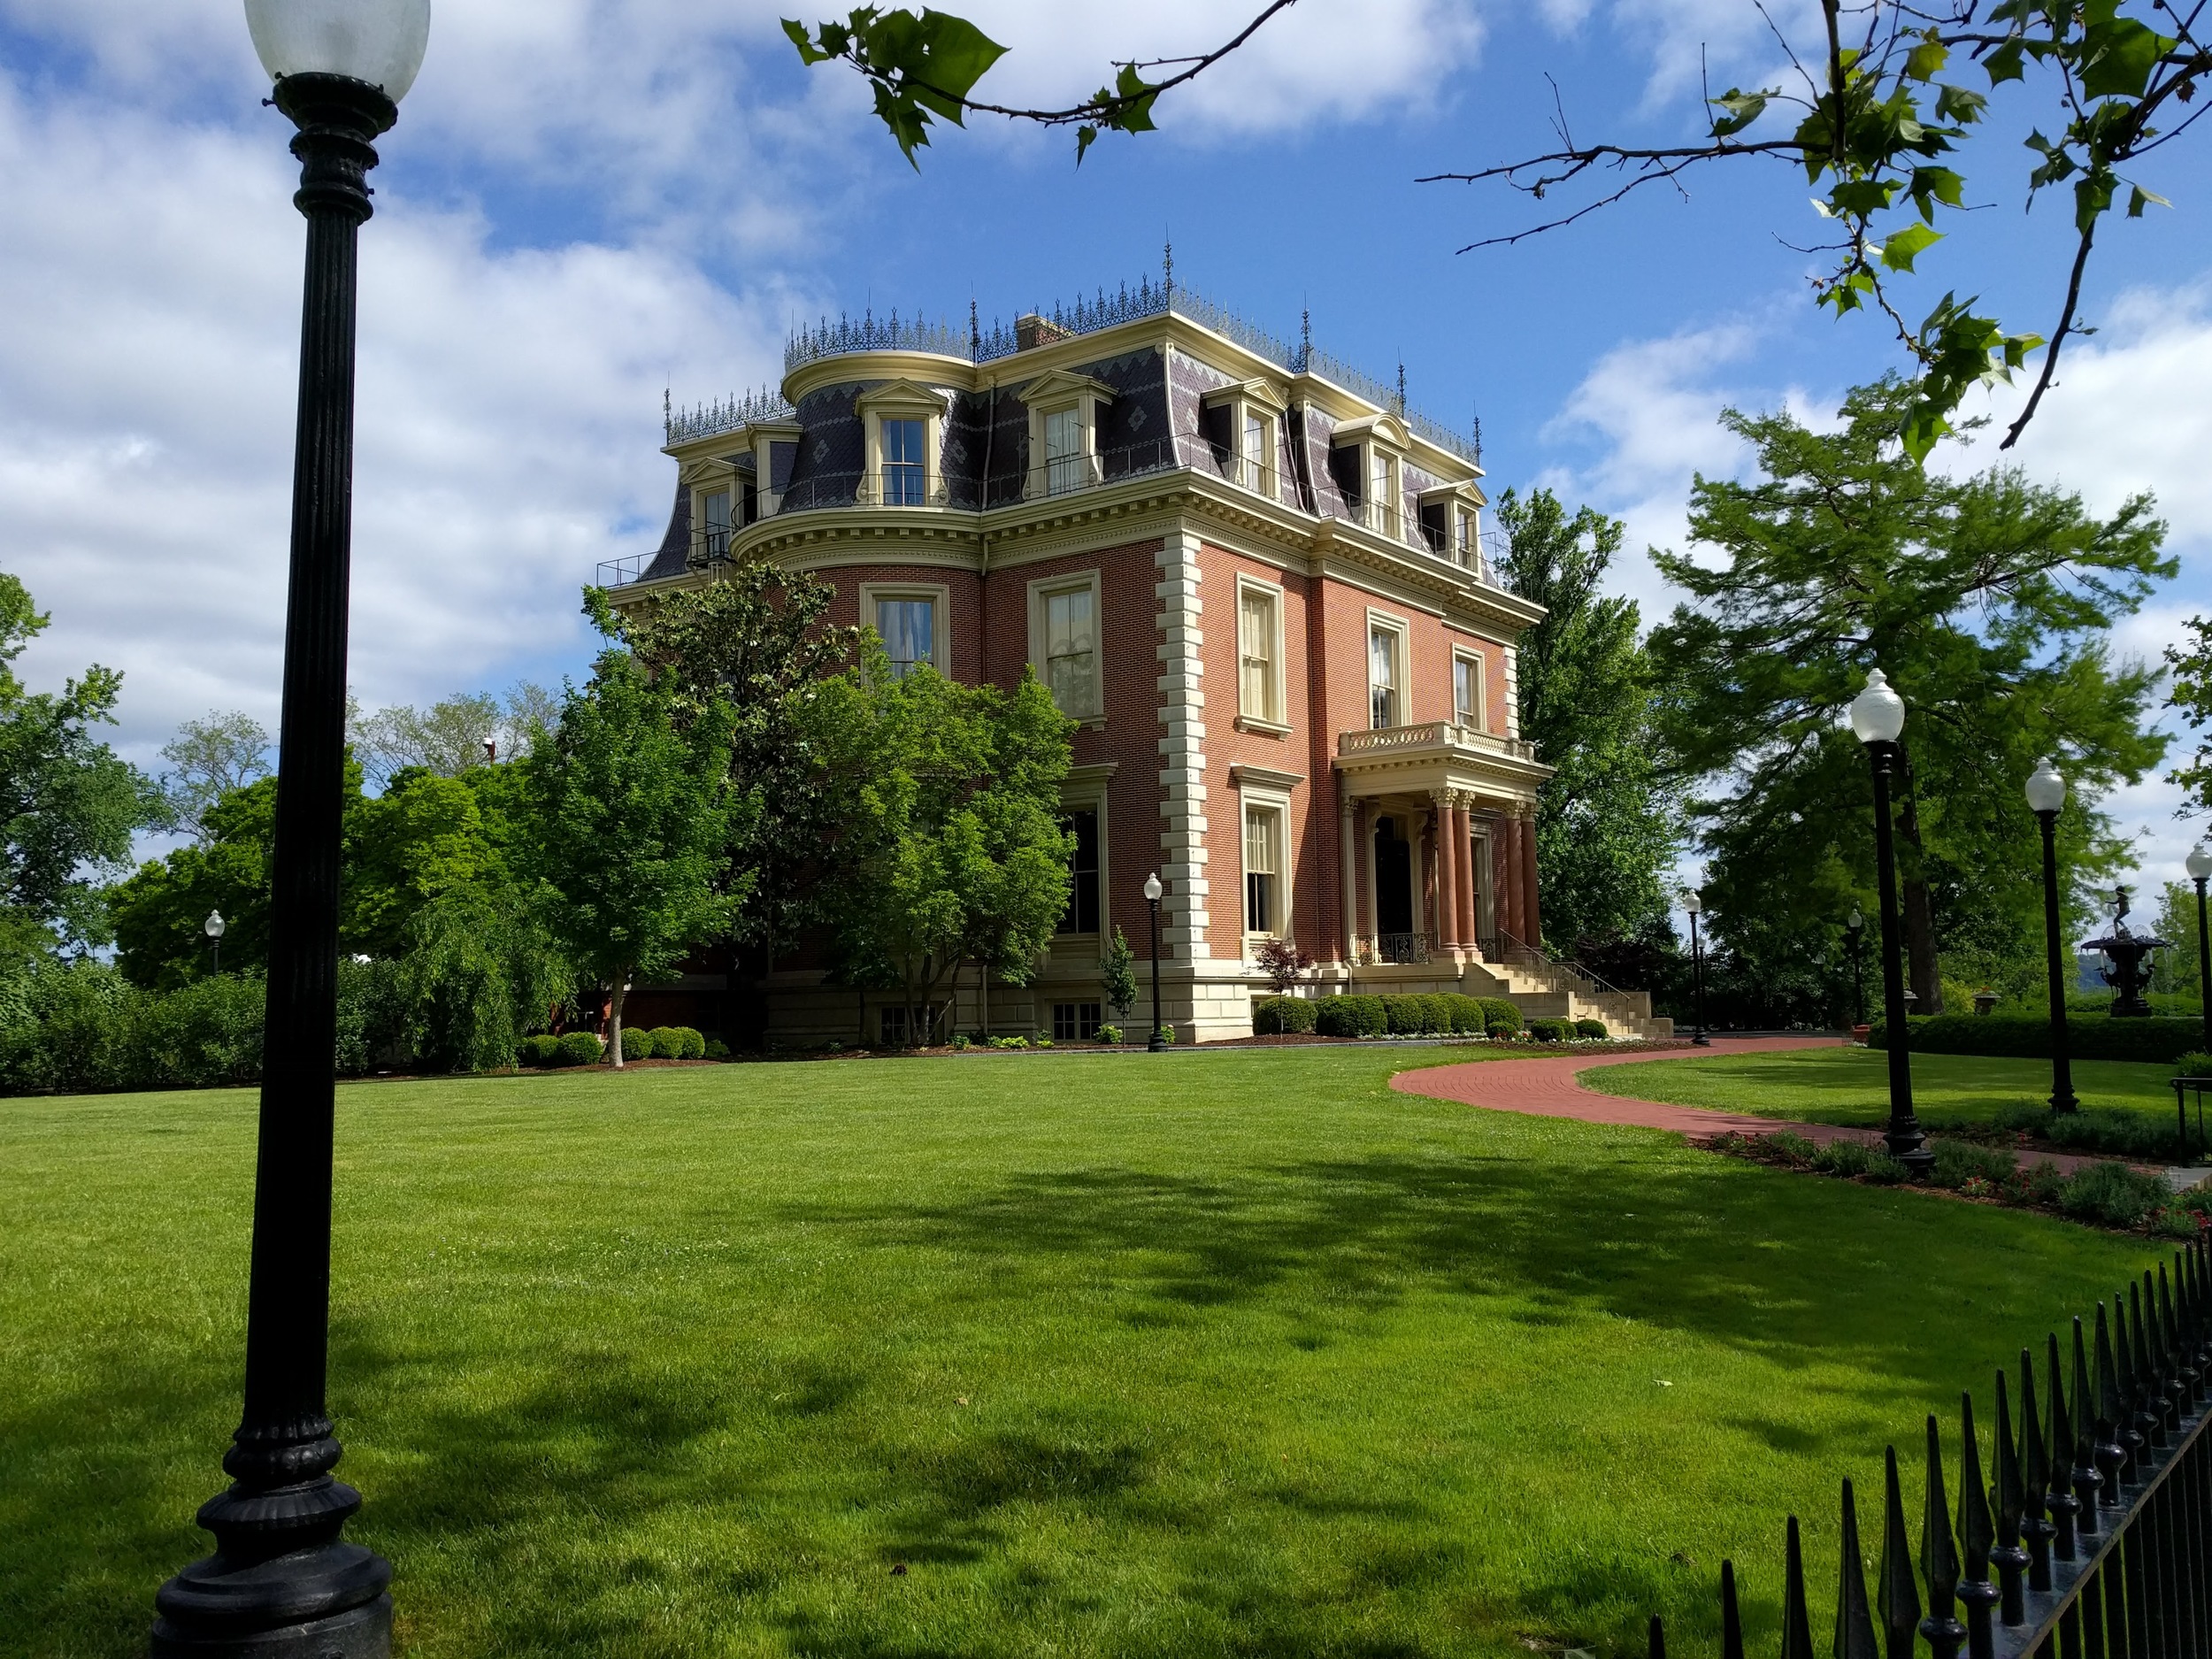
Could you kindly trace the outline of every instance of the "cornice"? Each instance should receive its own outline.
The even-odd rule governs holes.
[[[873,350],[841,354],[814,359],[787,374],[780,388],[786,402],[796,408],[801,400],[826,388],[867,381],[910,380],[926,385],[941,385],[972,391],[978,388],[976,366],[963,358],[933,353],[898,350]]]

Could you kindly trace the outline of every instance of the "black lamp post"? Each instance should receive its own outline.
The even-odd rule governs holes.
[[[211,973],[219,975],[219,959],[220,941],[227,926],[219,910],[211,910],[203,925],[205,935],[211,940],[212,955]]]
[[[2065,1007],[2066,977],[2062,966],[2060,902],[2055,839],[2055,820],[2064,803],[2067,783],[2047,756],[2024,784],[2027,801],[2040,827],[2048,991],[2053,1064],[2053,1091],[2048,1103],[2053,1113],[2068,1113],[2079,1110],[2070,1079],[2070,1033]]]
[[[1696,1030],[1691,1040],[1693,1046],[1710,1046],[1710,1040],[1707,1031],[1702,995],[1701,953],[1699,928],[1699,918],[1701,912],[1701,900],[1697,890],[1694,888],[1686,891],[1682,906],[1689,918],[1692,935],[1694,966],[1694,989]]]
[[[341,1535],[362,1499],[330,1474],[342,1455],[326,1405],[334,1089],[337,937],[352,462],[357,230],[373,211],[365,175],[378,161],[372,142],[390,127],[423,59],[430,0],[245,0],[249,30],[274,87],[271,102],[299,128],[290,145],[303,169],[295,204],[308,220],[278,792],[274,826],[265,1025],[242,1422],[222,1462],[234,1483],[197,1511],[217,1549],[161,1586],[151,1646],[157,1659],[226,1655],[270,1659],[380,1659],[390,1651],[389,1563]]]
[[[1164,1052],[1167,1046],[1164,1032],[1161,1011],[1159,956],[1159,906],[1164,889],[1156,872],[1149,873],[1142,889],[1148,906],[1150,930],[1152,1029],[1147,1048],[1149,1052]]]
[[[1855,906],[1846,923],[1850,942],[1850,951],[1854,973],[1855,1000],[1855,1027],[1866,1025],[1863,963],[1864,918],[1861,911]]]
[[[2212,1053],[2212,933],[2208,932],[2207,902],[2208,879],[2212,879],[2212,854],[2200,841],[2185,860],[2186,869],[2194,884],[2197,898],[2200,955],[2200,994],[2206,1050]]]
[[[1912,1102],[1906,999],[1897,922],[1897,898],[1890,789],[1906,708],[1880,670],[1874,669],[1849,710],[1852,729],[1869,751],[1872,770],[1875,806],[1882,979],[1886,1026],[1891,1116],[1884,1138],[1888,1150],[1919,1179],[1932,1169],[1934,1160],[1915,1114]]]

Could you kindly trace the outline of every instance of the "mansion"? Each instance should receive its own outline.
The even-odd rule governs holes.
[[[833,620],[874,626],[897,668],[924,662],[962,681],[1012,684],[1031,667],[1078,727],[1063,803],[1076,845],[1071,904],[1032,984],[990,987],[994,1031],[1087,1037],[1103,1018],[1100,961],[1118,926],[1148,955],[1147,876],[1159,875],[1162,1009],[1179,1043],[1250,1035],[1263,942],[1292,941],[1317,961],[1310,993],[1456,990],[1514,996],[1526,1012],[1598,1016],[1620,1034],[1657,1029],[1644,999],[1603,990],[1543,957],[1532,803],[1549,770],[1518,733],[1515,641],[1544,611],[1501,586],[1486,556],[1478,444],[1407,411],[1403,397],[1310,349],[1273,340],[1179,288],[1141,288],[987,334],[896,321],[828,324],[792,339],[780,392],[667,418],[666,450],[679,467],[673,512],[658,553],[602,570],[617,605],[715,580],[726,563],[766,559],[833,585]],[[820,970],[779,961],[766,978],[768,1034],[779,1043],[897,1040],[903,1008],[826,983]],[[634,995],[674,1016],[726,988],[721,975]],[[974,975],[962,974],[950,1028],[974,1031],[984,1020]],[[1149,965],[1141,962],[1133,1032],[1149,1027]]]

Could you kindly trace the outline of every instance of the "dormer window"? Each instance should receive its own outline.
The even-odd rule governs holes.
[[[1349,516],[1373,532],[1402,541],[1409,538],[1403,497],[1403,465],[1410,442],[1403,426],[1394,416],[1381,412],[1336,424],[1332,437],[1332,472],[1348,503]]]
[[[911,380],[893,380],[864,392],[855,402],[864,426],[865,470],[853,491],[856,503],[892,507],[918,507],[942,501],[943,488],[937,464],[946,400],[942,394]]]
[[[1277,433],[1285,399],[1282,389],[1263,378],[1222,387],[1205,395],[1203,407],[1210,443],[1224,478],[1271,498],[1278,495]]]
[[[1059,370],[1042,375],[1020,389],[1018,396],[1029,410],[1029,465],[1025,493],[1029,497],[1061,495],[1095,485],[1104,477],[1096,442],[1099,409],[1115,396],[1112,388],[1095,380]]]
[[[702,498],[702,518],[705,557],[710,562],[728,559],[732,526],[731,492],[726,488],[706,492]]]

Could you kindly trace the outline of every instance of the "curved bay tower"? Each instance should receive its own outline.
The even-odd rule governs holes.
[[[1657,1029],[1644,999],[1602,990],[1540,956],[1540,884],[1531,814],[1548,769],[1518,734],[1514,644],[1543,611],[1501,587],[1486,554],[1479,443],[1408,411],[1402,396],[1310,349],[1273,340],[1184,290],[1149,285],[994,331],[846,320],[793,338],[780,392],[669,417],[666,449],[679,468],[673,511],[658,553],[602,570],[617,604],[715,580],[727,563],[765,559],[834,586],[833,620],[874,626],[896,665],[925,662],[961,680],[1012,684],[1031,666],[1079,727],[1064,803],[1077,844],[1071,907],[1033,984],[992,987],[993,1029],[1082,1038],[1102,1019],[1101,956],[1117,926],[1146,953],[1145,876],[1160,873],[1163,1005],[1179,1043],[1249,1035],[1263,941],[1291,940],[1318,961],[1313,993],[1456,990],[1515,998],[1526,1012],[1596,1016],[1624,1034]],[[805,952],[746,972],[767,994],[737,999],[721,971],[634,993],[632,1016],[725,1028],[741,1000],[780,1044],[895,1039],[903,1010],[872,1008]],[[951,1027],[980,1025],[974,976],[964,975]]]

